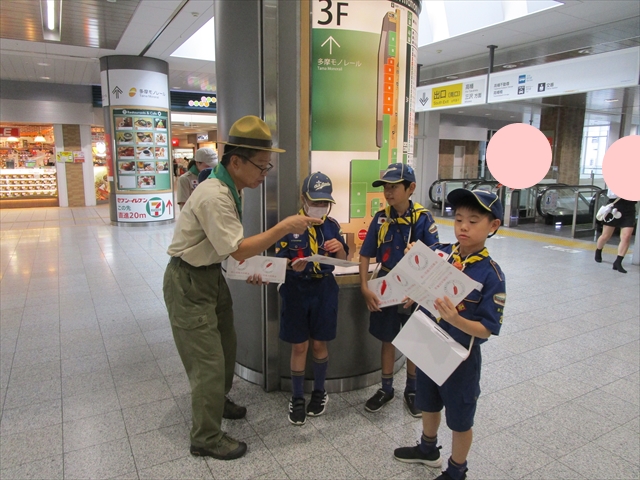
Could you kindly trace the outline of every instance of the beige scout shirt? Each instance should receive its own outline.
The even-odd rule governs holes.
[[[182,209],[178,218],[172,241],[167,252],[171,256],[179,257],[191,265],[197,267],[220,263],[236,250],[244,238],[242,225],[240,221],[233,196],[228,186],[218,179],[210,178],[198,186]]]
[[[190,172],[187,172],[178,178],[177,184],[176,199],[176,204],[185,203],[190,196],[198,185],[198,176]]]

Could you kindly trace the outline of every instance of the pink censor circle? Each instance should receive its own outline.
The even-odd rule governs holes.
[[[528,188],[541,181],[547,175],[552,159],[551,146],[549,141],[540,130],[530,125],[519,123],[506,125],[495,133],[487,146],[487,165],[492,175],[502,184],[515,189]]]
[[[640,186],[638,182],[640,178],[640,136],[634,135],[621,138],[613,143],[605,153],[603,161],[602,171],[604,179],[608,187],[619,197],[627,200],[636,201],[640,201]]]

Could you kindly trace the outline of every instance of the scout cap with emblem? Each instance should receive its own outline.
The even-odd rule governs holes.
[[[320,172],[311,173],[303,182],[302,189],[302,194],[311,201],[327,201],[335,204],[335,202],[332,196],[332,182],[328,176]]]
[[[470,190],[459,188],[450,192],[447,196],[447,200],[454,208],[463,201],[469,200],[480,205],[482,209],[493,214],[494,217],[502,222],[503,216],[503,207],[499,199],[496,194],[482,190]]]
[[[268,126],[263,120],[256,116],[249,115],[241,118],[234,123],[230,129],[227,141],[219,141],[218,143],[237,147],[281,153],[286,151],[272,146],[271,132]]]
[[[379,180],[374,181],[372,184],[373,187],[380,187],[386,183],[390,183],[394,184],[404,182],[402,181],[416,182],[415,172],[411,166],[401,163],[396,163],[388,166],[387,168]]]
[[[218,156],[214,149],[208,148],[202,148],[197,150],[195,156],[195,161],[197,162],[204,163],[210,167],[215,167],[218,162]]]

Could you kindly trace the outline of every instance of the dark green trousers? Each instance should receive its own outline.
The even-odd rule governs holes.
[[[222,436],[221,426],[225,397],[231,388],[233,379],[236,355],[236,334],[233,321],[232,299],[219,264],[203,267],[194,267],[174,256],[168,265],[164,275],[163,292],[176,346],[189,379],[192,398],[192,418],[191,441],[192,445],[203,448],[216,446]]]

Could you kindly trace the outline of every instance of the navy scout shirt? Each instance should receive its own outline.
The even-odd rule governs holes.
[[[286,258],[293,260],[297,258],[304,258],[312,255],[309,237],[309,231],[308,229],[302,234],[289,234],[279,240],[276,246],[276,256]],[[323,224],[310,227],[315,229],[319,255],[335,257],[335,254],[329,252],[324,249],[324,244],[327,240],[336,239],[340,241],[348,255],[349,249],[341,234],[341,228],[338,222],[331,217],[327,217]],[[298,272],[291,270],[287,270],[287,276],[298,277],[308,277],[311,275],[325,275],[331,273],[334,269],[334,265],[318,264],[320,271],[314,271],[314,265],[311,261],[302,272]]]
[[[419,240],[429,247],[439,242],[437,227],[430,212],[421,213],[415,225],[397,224],[390,224],[382,245],[378,246],[378,233],[381,225],[387,220],[385,210],[380,210],[373,218],[360,251],[361,256],[373,258],[382,265],[378,277],[384,276],[403,258],[405,249],[408,243]],[[399,218],[396,210],[391,206],[391,218]],[[409,212],[413,208],[414,202],[410,202]]]
[[[473,263],[465,264],[463,272],[472,279],[482,284],[481,290],[474,289],[457,307],[458,313],[463,318],[474,321],[478,321],[490,331],[492,335],[498,335],[502,324],[503,312],[506,300],[506,284],[504,274],[497,263],[488,256],[481,260]],[[460,344],[468,348],[472,336],[461,331],[444,320],[437,324]],[[454,244],[437,244],[431,248],[450,254]],[[488,340],[475,337],[474,344],[481,344]],[[433,318],[425,309],[421,310]],[[453,263],[453,258],[449,258],[449,262]]]

